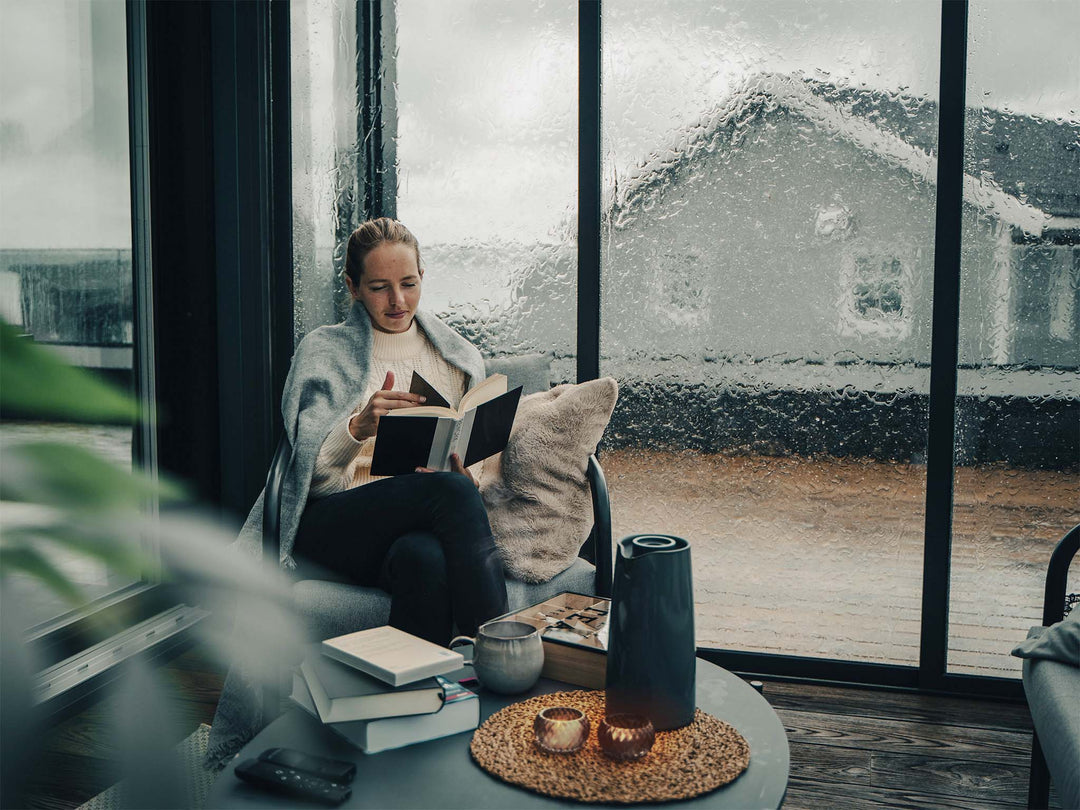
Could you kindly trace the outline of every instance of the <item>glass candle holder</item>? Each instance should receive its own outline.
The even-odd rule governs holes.
[[[536,743],[539,748],[548,753],[571,753],[580,749],[588,738],[590,729],[589,719],[579,710],[562,706],[547,708],[539,712],[534,719],[533,726]]]
[[[624,713],[607,716],[601,721],[597,735],[600,748],[607,757],[617,761],[631,761],[641,758],[651,750],[655,740],[655,730],[650,720],[642,715]]]

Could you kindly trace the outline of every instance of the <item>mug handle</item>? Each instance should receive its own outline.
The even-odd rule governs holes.
[[[475,651],[476,639],[465,635],[459,635],[452,639],[448,646],[451,649],[461,644],[469,644],[473,646],[473,658],[464,661],[464,665],[469,666],[473,665],[475,657]]]

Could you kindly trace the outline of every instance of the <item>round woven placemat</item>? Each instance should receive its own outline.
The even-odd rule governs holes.
[[[474,759],[485,770],[504,781],[545,795],[592,803],[643,803],[685,799],[707,793],[736,779],[749,765],[750,751],[747,742],[733,727],[698,709],[691,724],[678,730],[657,733],[655,744],[649,754],[635,762],[615,762],[602,755],[595,733],[604,714],[604,692],[577,690],[537,696],[505,708],[490,717],[474,734],[470,748]],[[584,747],[573,754],[547,754],[536,747],[532,727],[534,716],[542,709],[554,706],[567,706],[583,710],[591,723],[590,736]]]

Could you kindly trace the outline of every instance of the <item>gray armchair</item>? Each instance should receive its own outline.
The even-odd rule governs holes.
[[[593,529],[572,565],[546,583],[531,584],[508,578],[506,583],[509,609],[516,610],[568,591],[610,597],[612,578],[612,546],[609,496],[603,470],[595,455],[589,455],[586,473],[592,498]],[[314,637],[326,638],[386,624],[389,618],[390,596],[386,591],[349,582],[326,579],[298,578],[291,584],[295,607]],[[291,450],[287,437],[283,435],[279,441],[266,481],[264,500],[262,552],[264,559],[278,560],[279,552],[281,489]],[[522,383],[526,394],[547,388],[550,359],[541,355],[487,361],[488,373],[506,373],[512,387]],[[279,706],[278,684],[267,685],[265,697],[267,707]]]
[[[1023,665],[1023,683],[1034,726],[1029,786],[1028,807],[1033,808],[1047,808],[1051,777],[1057,787],[1064,807],[1080,807],[1080,715],[1077,711],[1080,699],[1080,671],[1074,662],[1025,659]],[[1051,556],[1045,583],[1042,628],[1033,629],[1032,636],[1062,620],[1066,613],[1068,575],[1071,562],[1080,549],[1080,525],[1076,525],[1056,546]]]
[[[590,455],[586,472],[591,492],[594,525],[591,533],[573,564],[548,582],[533,584],[507,578],[506,582],[509,608],[515,610],[544,600],[565,591],[611,596],[612,552],[609,496],[603,471],[595,455]],[[325,638],[385,624],[389,617],[390,595],[381,589],[337,580],[321,579],[299,579],[292,584],[295,606],[315,635]],[[268,475],[264,499],[263,534],[263,558],[277,559],[279,551],[280,500],[282,482],[291,451],[287,437],[281,437]]]

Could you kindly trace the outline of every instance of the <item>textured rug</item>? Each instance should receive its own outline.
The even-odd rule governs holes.
[[[176,805],[194,810],[200,810],[204,807],[206,796],[219,771],[205,768],[203,762],[210,730],[210,725],[200,724],[199,728],[179,744],[175,749],[182,759],[187,791],[186,803]],[[96,796],[80,806],[77,810],[119,810],[125,806],[122,800],[125,782],[121,781]]]

